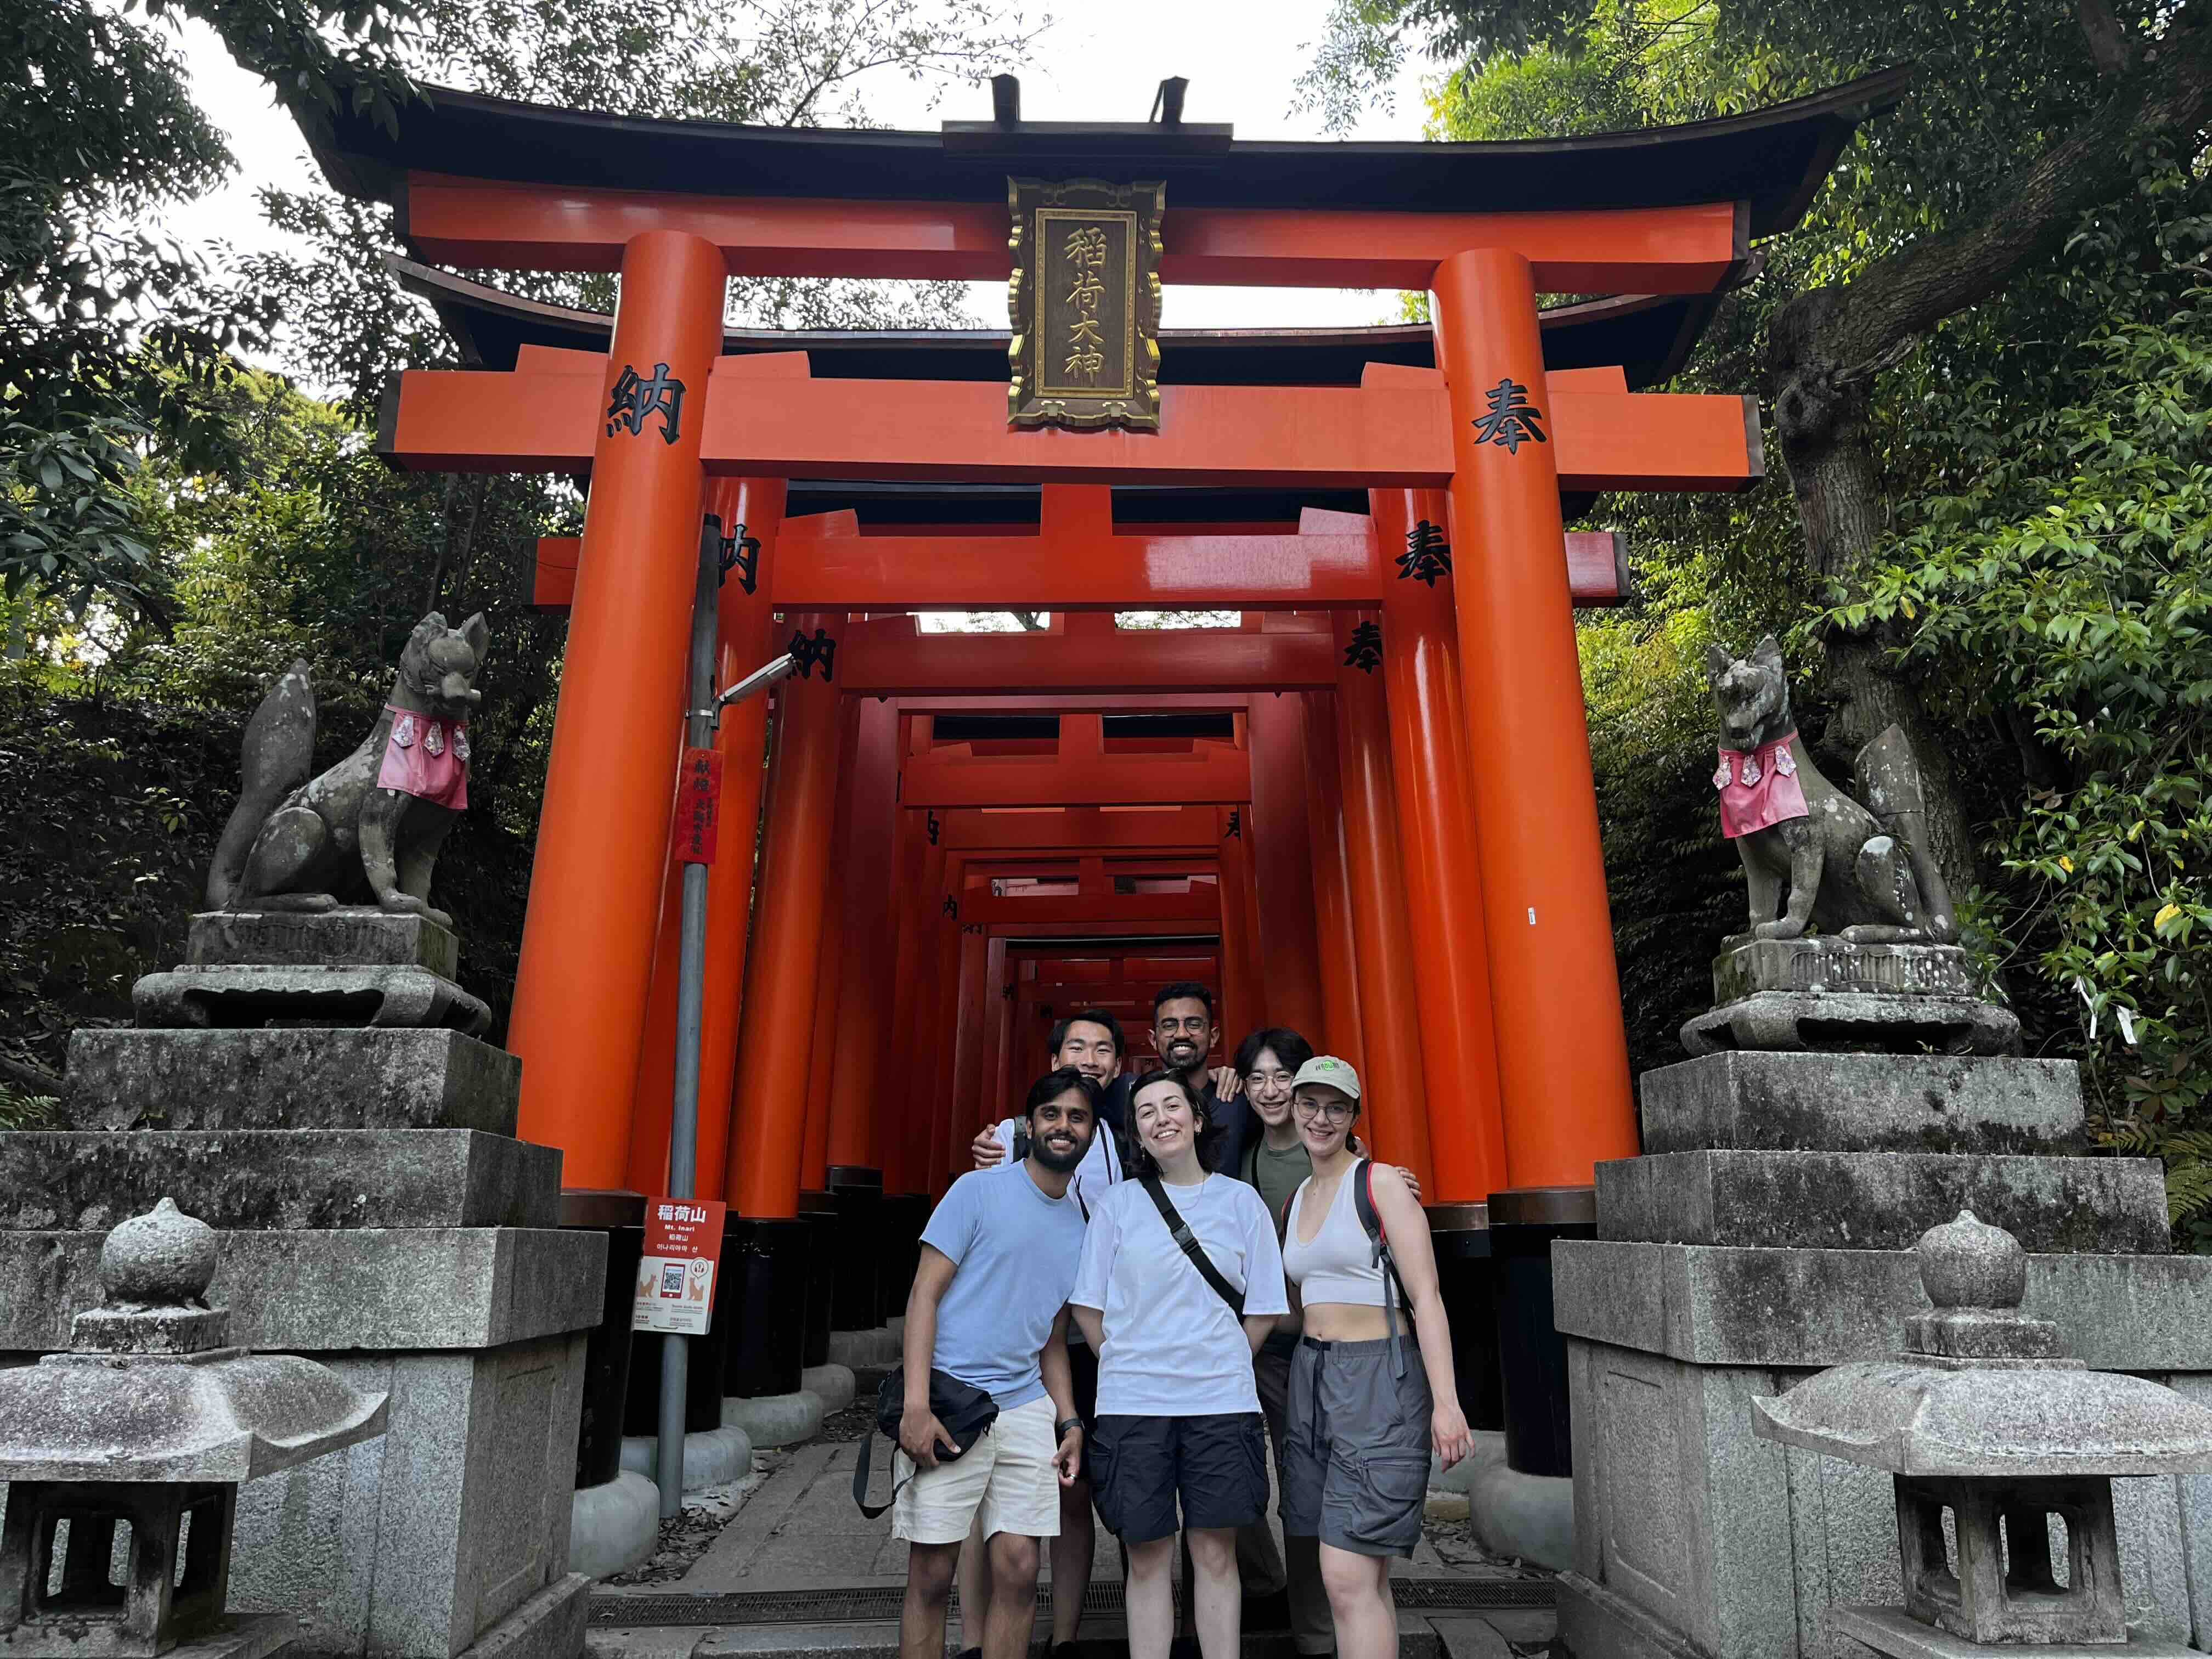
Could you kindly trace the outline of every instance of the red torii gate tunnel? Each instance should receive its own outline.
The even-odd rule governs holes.
[[[1616,539],[1564,528],[1597,491],[1741,489],[1763,470],[1753,399],[1663,392],[1722,291],[1752,270],[1751,240],[1793,226],[1857,121],[1898,94],[1893,75],[1738,118],[1573,141],[1489,144],[1236,143],[1221,127],[948,122],[941,134],[768,130],[605,117],[435,90],[392,132],[343,114],[314,136],[321,163],[341,188],[391,202],[417,255],[477,269],[620,272],[612,320],[531,303],[410,263],[402,274],[454,324],[472,367],[401,375],[387,398],[381,448],[399,467],[589,474],[581,541],[543,545],[534,601],[572,616],[508,1043],[524,1060],[522,1133],[563,1149],[571,1190],[665,1191],[677,951],[671,839],[688,632],[703,517],[738,559],[719,592],[720,684],[804,638],[815,659],[767,706],[741,705],[722,721],[724,856],[711,869],[698,1191],[729,1200],[745,1248],[733,1393],[795,1388],[807,1296],[803,1194],[869,1194],[856,1261],[904,1253],[979,1124],[1006,1114],[1040,1066],[1051,1018],[1096,1002],[1142,1030],[1158,985],[1191,976],[1218,988],[1224,1036],[1285,1024],[1362,1066],[1376,1150],[1418,1171],[1441,1232],[1480,1232],[1493,1192],[1587,1185],[1594,1162],[1638,1150],[1573,632],[1573,606],[1623,596]],[[1158,432],[1012,429],[1005,336],[726,331],[729,276],[1006,279],[1008,179],[1015,174],[1165,180],[1164,282],[1425,289],[1434,327],[1163,335]],[[1039,634],[920,635],[911,611],[1018,607],[1051,613]],[[1118,629],[1113,611],[1154,607],[1237,610],[1240,629],[1167,634]],[[838,1323],[874,1323],[883,1300],[836,1281]],[[1622,296],[1539,313],[1539,292]]]

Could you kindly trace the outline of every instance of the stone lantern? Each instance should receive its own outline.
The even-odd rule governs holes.
[[[1907,1319],[1907,1352],[1892,1360],[1854,1362],[1823,1371],[1778,1398],[1753,1400],[1756,1435],[1893,1474],[1905,1601],[1903,1608],[1837,1605],[1831,1613],[1836,1629],[1881,1654],[1929,1659],[2000,1647],[2017,1652],[2079,1653],[2081,1644],[2107,1645],[2124,1656],[2187,1656],[2187,1646],[2131,1637],[2125,1625],[2111,1480],[2212,1470],[2212,1412],[2142,1377],[2092,1370],[2063,1353],[2056,1323],[2021,1315],[2027,1256],[2014,1236],[1965,1212],[1921,1236],[1915,1250],[1932,1311]],[[2051,1546],[2054,1522],[2063,1524],[2063,1571]]]
[[[204,1303],[216,1261],[216,1233],[163,1198],[153,1212],[121,1223],[105,1239],[99,1262],[106,1304],[74,1316],[71,1351],[0,1373],[0,1479],[9,1482],[0,1537],[0,1656],[142,1659],[174,1651],[200,1659],[262,1659],[298,1633],[298,1620],[283,1614],[230,1620],[224,1614],[237,1485],[384,1432],[386,1396],[358,1395],[328,1368],[298,1356],[252,1354],[228,1344],[228,1312]]]

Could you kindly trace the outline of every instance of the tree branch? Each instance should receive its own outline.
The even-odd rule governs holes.
[[[1772,366],[1782,373],[1818,368],[1846,382],[1867,376],[1941,320],[1999,292],[2026,267],[2057,253],[2083,213],[2120,193],[2130,176],[2134,150],[2148,138],[2195,136],[2212,116],[2212,27],[2185,17],[2114,86],[2107,100],[2061,140],[1999,184],[1985,212],[1976,221],[1945,234],[1923,239],[1875,263],[1839,289],[1817,289],[1792,301],[1775,320]],[[2081,0],[2084,14],[2101,9],[2101,0]]]

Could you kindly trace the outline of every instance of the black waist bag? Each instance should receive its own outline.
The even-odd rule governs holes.
[[[996,1419],[1000,1409],[988,1394],[963,1382],[939,1369],[930,1372],[929,1407],[958,1449],[950,1455],[939,1449],[940,1462],[966,1453]],[[904,1408],[903,1365],[891,1369],[880,1383],[876,1409],[876,1427],[896,1445]],[[906,1481],[897,1481],[881,1504],[872,1505],[866,1500],[874,1436],[863,1441],[856,1462],[852,1496],[866,1518],[874,1519],[888,1510]]]

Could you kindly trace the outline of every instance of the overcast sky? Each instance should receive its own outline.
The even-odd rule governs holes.
[[[1188,120],[1233,123],[1238,138],[1320,138],[1313,118],[1289,113],[1294,80],[1311,58],[1328,6],[1322,0],[1060,0],[1055,21],[1020,69],[1024,116],[1037,119],[1135,120],[1147,117],[1158,79],[1172,74],[1188,76]],[[242,250],[270,246],[279,239],[260,218],[254,191],[264,185],[305,189],[317,178],[296,130],[258,79],[236,68],[210,30],[187,24],[182,42],[201,106],[227,133],[240,171],[222,190],[167,216],[166,223],[189,240],[222,240]],[[1166,291],[1164,323],[1168,328],[1352,324],[1398,320],[1395,295],[1340,291],[1175,287]],[[867,87],[872,111],[886,125],[930,130],[944,118],[988,118],[988,88],[955,88],[933,110],[927,88],[886,74]],[[1418,73],[1407,73],[1396,89],[1392,110],[1372,110],[1354,137],[1418,138],[1422,112]],[[978,326],[1005,325],[1003,284],[972,284],[969,308]]]

